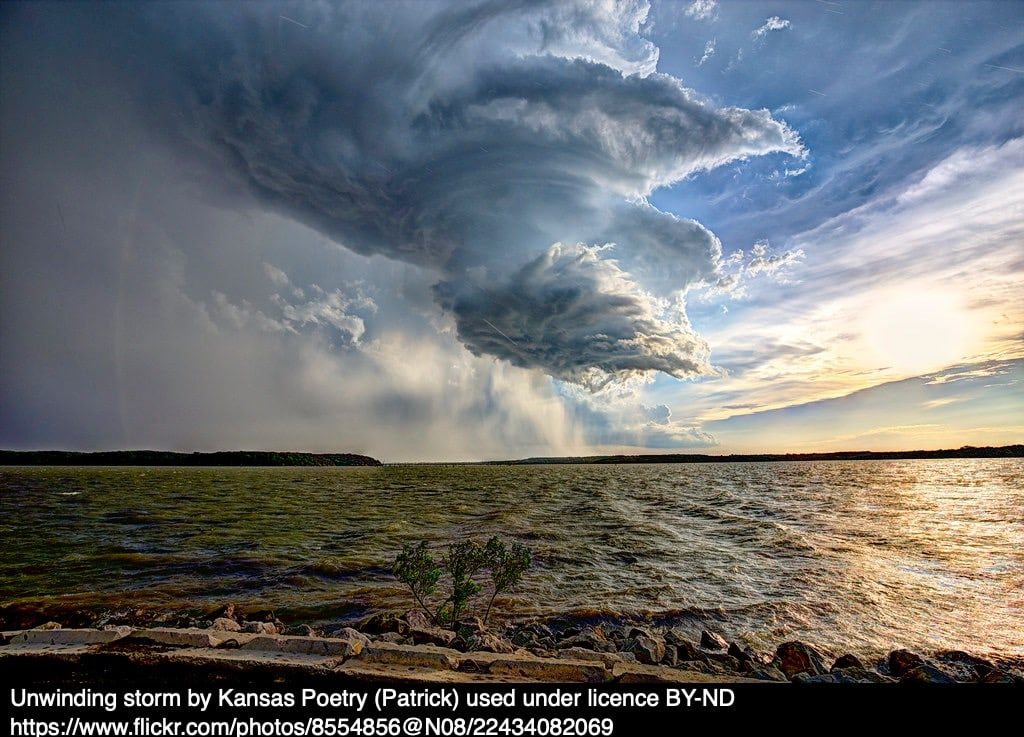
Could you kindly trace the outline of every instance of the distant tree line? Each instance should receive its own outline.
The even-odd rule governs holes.
[[[381,461],[368,456],[345,453],[321,454],[294,452],[236,451],[186,453],[145,450],[93,452],[45,451],[12,451],[2,450],[0,454],[0,465],[72,465],[113,466],[346,466],[381,466]]]
[[[964,446],[958,449],[898,451],[846,451],[813,453],[712,455],[708,454],[652,454],[573,457],[540,457],[517,460],[491,461],[486,465],[584,464],[707,463],[852,460],[946,459],[965,458],[1015,458],[1024,457],[1024,444],[995,447],[982,447]]]

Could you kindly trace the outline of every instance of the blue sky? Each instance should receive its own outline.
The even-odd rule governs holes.
[[[941,447],[1022,442],[1024,238],[1024,5],[1010,2],[580,2],[87,4],[23,3],[0,9],[0,83],[3,89],[0,284],[1,445],[5,447],[352,450],[392,460],[450,460],[656,450],[740,452]]]
[[[1018,113],[1024,94],[1024,12],[1014,3],[716,3],[702,19],[687,13],[693,5],[655,4],[650,38],[661,48],[659,67],[723,103],[766,108],[797,130],[809,154],[801,161],[776,154],[686,180],[651,197],[656,206],[689,213],[722,237],[726,252],[765,240],[779,253],[802,251],[782,285],[762,279],[742,299],[691,301],[689,315],[699,330],[712,335],[729,322],[736,337],[750,342],[750,350],[719,350],[719,364],[739,377],[735,406],[751,396],[741,376],[779,351],[790,351],[800,365],[849,339],[860,327],[850,324],[830,341],[814,341],[804,329],[790,331],[796,341],[759,341],[758,317],[794,300],[804,310],[888,285],[887,297],[935,288],[963,298],[938,308],[965,315],[977,340],[964,353],[940,351],[930,364],[925,350],[907,349],[925,357],[923,364],[878,368],[819,391],[813,386],[831,378],[812,374],[784,396],[796,406],[706,423],[721,443],[752,449],[766,446],[766,436],[834,447],[853,442],[869,447],[937,446],[962,442],[1007,442],[1021,438],[1022,396],[1016,380],[989,382],[946,412],[917,397],[926,380],[899,381],[909,373],[956,360],[1019,356],[1020,300],[1012,295],[1020,281],[1020,258],[1019,141],[1024,121]],[[912,249],[904,239],[866,244],[847,233],[888,220],[897,232],[906,223],[942,220],[949,202],[921,202],[918,214],[900,212],[898,199],[945,162],[957,205],[992,195],[979,191],[987,177],[1006,177],[995,201],[1009,213],[1001,228],[978,216],[979,232],[962,237],[972,224],[959,217]],[[680,387],[658,382],[659,394],[669,406],[689,404],[708,387]],[[784,359],[770,375],[773,385],[795,380]],[[1003,288],[992,288],[984,271],[1011,268]],[[893,299],[905,312],[917,309],[914,296]],[[977,312],[995,313],[988,301],[1002,305],[986,326]],[[829,444],[832,427],[853,427]],[[713,392],[720,403],[733,398],[720,389]],[[774,30],[755,36],[771,17]],[[929,332],[932,321],[910,316]],[[982,266],[965,280],[961,270]],[[766,406],[754,401],[743,412]]]

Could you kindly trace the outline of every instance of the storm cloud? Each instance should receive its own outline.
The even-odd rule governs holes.
[[[681,308],[666,312],[663,301],[717,275],[722,248],[713,234],[698,223],[659,211],[644,201],[655,189],[737,159],[774,152],[803,154],[796,135],[767,112],[717,107],[672,77],[652,71],[658,52],[637,33],[647,6],[580,3],[569,20],[565,4],[394,5],[358,4],[285,6],[242,4],[119,9],[97,35],[119,34],[131,25],[129,50],[144,47],[151,62],[125,79],[144,100],[155,127],[181,152],[208,168],[224,189],[243,188],[268,207],[309,226],[356,253],[412,263],[437,275],[437,302],[455,318],[460,338],[473,353],[494,356],[567,380],[596,386],[624,374],[658,370],[680,378],[709,373],[707,346],[691,331]]]
[[[0,185],[0,373],[1,445],[12,447],[226,449],[243,447],[365,451],[389,459],[456,459],[585,452],[598,444],[706,445],[715,442],[686,411],[638,396],[659,374],[684,380],[716,375],[709,346],[687,316],[687,293],[717,284],[731,269],[717,235],[682,208],[658,209],[649,201],[674,184],[766,154],[785,160],[806,155],[795,133],[765,110],[729,107],[658,71],[660,49],[650,41],[646,2],[370,3],[21,4],[4,6],[0,63],[3,89]]]

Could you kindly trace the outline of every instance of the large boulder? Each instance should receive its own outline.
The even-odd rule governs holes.
[[[573,635],[563,639],[556,643],[556,649],[563,649],[571,647],[579,647],[595,651],[612,652],[616,650],[615,645],[608,641],[602,628],[597,627],[595,628],[588,628]]]
[[[665,658],[666,652],[666,647],[664,641],[659,637],[652,635],[639,634],[641,635],[634,637],[627,641],[626,651],[634,654],[640,663],[653,665],[658,664]]]
[[[886,663],[889,673],[895,677],[900,678],[907,672],[924,664],[924,660],[916,654],[905,649],[899,649],[889,653]]]
[[[737,643],[730,643],[727,652],[728,655],[736,659],[740,664],[743,669],[752,669],[758,667],[763,664],[761,658],[754,651],[749,648],[741,648]]]
[[[799,641],[790,641],[779,645],[771,664],[786,675],[790,679],[801,673],[807,673],[811,675],[822,675],[828,672],[824,655],[811,646]]]
[[[479,616],[469,616],[461,619],[453,624],[452,629],[458,632],[460,631],[467,630],[477,633],[487,630],[487,627]]]
[[[701,634],[700,646],[705,649],[714,651],[723,650],[727,650],[729,646],[729,642],[720,635],[708,630],[703,630]]]
[[[408,636],[414,644],[429,644],[444,647],[450,646],[456,638],[456,633],[436,627],[426,627],[409,628]]]
[[[232,619],[221,617],[214,620],[209,629],[216,631],[236,632],[240,632],[242,628],[241,625]]]
[[[673,638],[672,645],[676,651],[677,661],[681,663],[688,662],[699,662],[703,663],[707,662],[707,655],[690,642],[680,638]],[[666,642],[671,641],[666,636]]]
[[[363,633],[351,627],[345,627],[340,629],[331,631],[327,637],[344,639],[353,641],[357,641],[364,647],[371,645],[371,640]]]
[[[834,671],[840,669],[856,668],[863,669],[864,665],[860,659],[851,654],[845,654],[836,659],[831,670]]]
[[[648,627],[632,626],[621,630],[625,637],[622,639],[634,639],[642,636],[645,637],[654,637],[655,635]]]
[[[482,631],[473,635],[465,641],[468,650],[496,653],[511,653],[515,652],[515,646],[508,640],[492,632],[486,631]]]
[[[403,615],[402,619],[408,624],[410,629],[425,629],[433,626],[433,623],[426,613],[420,610],[410,610]]]

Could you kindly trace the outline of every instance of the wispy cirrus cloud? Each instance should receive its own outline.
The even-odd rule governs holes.
[[[713,18],[716,13],[718,4],[716,0],[694,0],[687,5],[684,13],[689,17],[699,20],[707,20]]]
[[[712,38],[706,42],[704,48],[702,55],[698,62],[698,66],[702,66],[710,60],[714,56],[716,49],[716,39]]]
[[[772,32],[785,30],[790,28],[791,24],[790,20],[782,18],[778,16],[771,16],[763,24],[752,32],[751,37],[756,40],[760,40]]]

